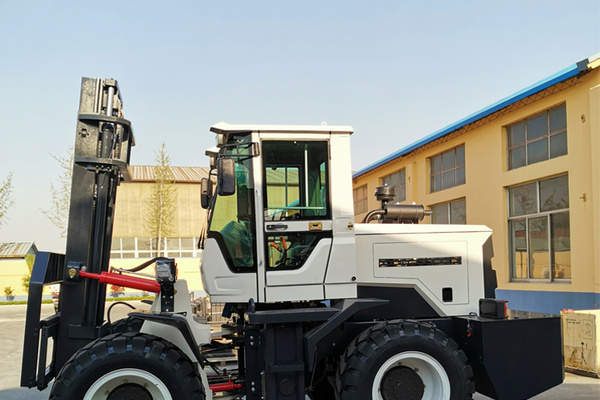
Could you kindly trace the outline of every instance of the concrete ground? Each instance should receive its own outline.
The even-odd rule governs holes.
[[[0,400],[37,400],[48,399],[50,392],[50,387],[41,392],[36,389],[20,388],[20,379],[25,322],[26,305],[8,305],[0,307],[0,360],[4,360],[3,372],[0,376]],[[112,321],[125,317],[131,309],[123,305],[116,305],[111,313],[111,317]],[[52,304],[42,304],[41,319],[54,314],[54,309]],[[149,309],[149,306],[138,301],[128,302],[141,309]]]
[[[4,363],[3,372],[0,376],[0,400],[40,400],[48,398],[50,390],[48,388],[41,392],[35,389],[20,388],[21,357],[23,345],[23,336],[26,305],[15,305],[11,306],[0,306],[0,358]],[[600,379],[585,377],[567,373],[563,384],[532,398],[532,400],[600,400]],[[124,306],[115,306],[112,319],[116,320],[126,315],[131,310]],[[42,317],[53,314],[53,306],[45,303],[42,307]],[[476,393],[473,400],[487,400],[491,398]],[[138,302],[131,302],[138,308],[148,308],[148,306]]]

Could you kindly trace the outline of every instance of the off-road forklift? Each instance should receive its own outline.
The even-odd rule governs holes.
[[[270,399],[370,399],[469,400],[475,391],[501,400],[526,399],[563,382],[564,374],[560,317],[507,310],[506,301],[495,299],[496,277],[492,265],[491,230],[484,226],[417,224],[429,213],[422,205],[393,204],[394,189],[383,185],[375,193],[382,205],[359,223],[354,218],[350,155],[351,126],[289,126],[216,124],[209,129],[216,135],[217,145],[205,152],[210,161],[210,178],[202,181],[202,207],[207,208],[207,220],[199,246],[204,250],[199,272],[211,302],[224,304],[223,315],[228,321],[215,329],[193,313],[186,281],[178,278],[175,259],[159,258],[143,262],[131,270],[112,270],[109,259],[117,186],[129,180],[128,165],[134,138],[130,122],[124,118],[117,81],[83,78],[76,134],[69,227],[65,254],[38,253],[33,269],[28,302],[21,386],[44,389],[52,382],[51,399]],[[149,312],[132,312],[127,319],[105,322],[106,285],[111,284],[157,293]],[[61,284],[58,313],[40,321],[40,310],[43,285]],[[212,352],[225,349],[237,355],[237,361],[226,369],[209,360]]]

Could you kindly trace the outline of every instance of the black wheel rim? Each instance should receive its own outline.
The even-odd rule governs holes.
[[[107,400],[153,400],[152,396],[145,388],[139,385],[131,383],[127,383],[119,386],[112,391],[107,398]]]
[[[422,380],[414,370],[408,367],[402,366],[398,366],[392,368],[386,372],[381,381],[381,395],[384,400],[418,400],[422,399],[425,388]]]

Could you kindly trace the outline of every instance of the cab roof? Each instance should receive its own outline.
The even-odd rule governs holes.
[[[266,132],[271,133],[275,132],[280,133],[315,133],[348,134],[352,134],[354,131],[353,127],[349,126],[310,125],[262,125],[230,124],[223,122],[219,122],[211,127],[209,130],[217,134],[230,134],[256,132]]]

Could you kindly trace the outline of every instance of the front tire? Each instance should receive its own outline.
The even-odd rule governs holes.
[[[133,398],[143,400],[177,400],[181,399],[204,400],[204,389],[193,364],[188,357],[171,343],[155,336],[136,332],[129,332],[107,336],[95,340],[74,354],[61,370],[52,388],[49,399],[79,400],[120,400]]]
[[[344,352],[336,376],[336,398],[340,400],[389,400],[399,398],[410,400],[460,400],[471,399],[474,391],[473,374],[463,351],[459,349],[456,343],[442,332],[430,325],[401,321],[391,321],[373,326],[357,337]]]
[[[121,319],[114,322],[108,326],[108,329],[111,334],[130,332],[139,332],[144,322],[144,320],[140,318],[134,317],[129,317]]]

